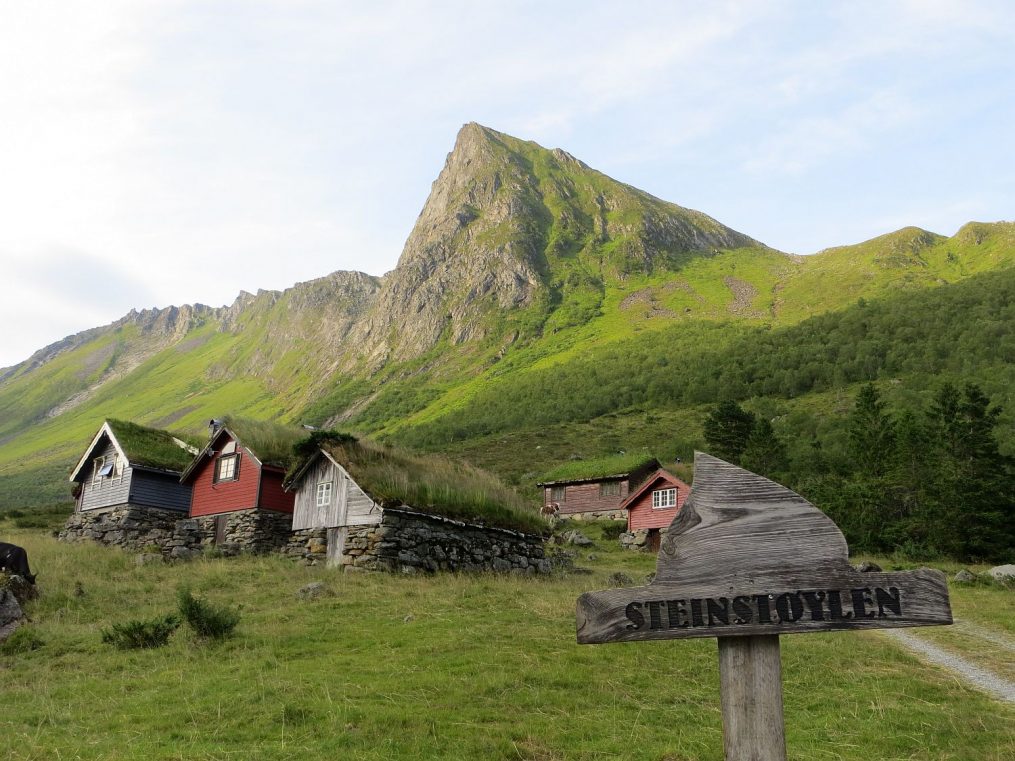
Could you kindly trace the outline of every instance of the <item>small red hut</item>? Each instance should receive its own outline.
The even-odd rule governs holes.
[[[658,469],[636,488],[620,506],[627,511],[629,532],[648,530],[646,545],[649,549],[658,550],[660,538],[660,530],[669,527],[673,519],[684,503],[690,491],[690,486],[664,469]]]
[[[294,495],[281,488],[288,464],[252,441],[243,440],[229,424],[216,429],[209,443],[182,474],[181,481],[194,487],[189,516],[198,520],[208,539],[216,545],[233,545],[240,549],[261,552],[283,547],[290,537]]]

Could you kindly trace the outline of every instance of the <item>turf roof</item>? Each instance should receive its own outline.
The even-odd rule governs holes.
[[[404,506],[414,510],[470,523],[540,534],[548,532],[548,525],[539,513],[535,504],[526,500],[492,474],[468,464],[439,455],[417,454],[356,439],[351,436],[318,432],[302,449],[309,456],[290,473],[290,483],[299,476],[319,446],[346,470],[359,486],[384,507]]]
[[[614,476],[625,476],[632,472],[645,468],[659,468],[659,462],[655,457],[642,453],[640,454],[626,454],[588,460],[582,460],[567,462],[549,471],[542,476],[539,483],[547,483],[565,481],[583,481],[592,480]]]
[[[131,465],[155,468],[170,471],[181,472],[189,465],[194,456],[193,452],[183,448],[175,441],[183,438],[163,430],[146,427],[127,421],[111,419],[106,421]]]
[[[262,464],[274,465],[288,469],[296,459],[294,448],[305,438],[305,430],[269,421],[262,421],[226,416],[223,420],[223,425],[237,437],[242,445],[252,452]]]

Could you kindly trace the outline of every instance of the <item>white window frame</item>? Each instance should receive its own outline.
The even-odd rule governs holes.
[[[215,479],[215,483],[229,482],[238,480],[238,462],[239,458],[238,454],[233,454],[220,457],[216,462]],[[231,461],[232,465],[229,475],[223,475],[224,465],[225,461]]]
[[[550,486],[550,498],[552,502],[566,502],[566,486]]]
[[[332,481],[318,483],[316,489],[316,504],[317,508],[330,506],[334,486]]]
[[[100,475],[100,474],[106,463],[106,457],[103,455],[93,459],[94,468],[93,470],[92,485],[96,485],[101,486],[102,481],[105,476]]]
[[[666,509],[676,507],[677,503],[677,490],[674,486],[669,488],[656,490],[652,492],[652,509]]]

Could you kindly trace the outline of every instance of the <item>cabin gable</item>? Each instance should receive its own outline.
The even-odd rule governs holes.
[[[102,434],[92,446],[75,471],[74,478],[81,484],[76,506],[77,511],[91,510],[124,504],[129,501],[133,471],[125,457],[108,434]]]
[[[625,504],[628,514],[628,532],[646,529],[650,530],[668,528],[686,500],[691,488],[688,485],[668,472],[661,470],[654,474],[633,493]]]
[[[188,474],[188,480],[193,484],[193,494],[190,515],[196,517],[258,507],[260,463],[254,458],[227,433],[214,439],[214,448],[208,448],[200,455],[201,461]]]
[[[296,493],[293,526],[294,530],[313,529],[375,524],[381,521],[382,510],[372,499],[352,478],[347,471],[322,450],[300,480]]]

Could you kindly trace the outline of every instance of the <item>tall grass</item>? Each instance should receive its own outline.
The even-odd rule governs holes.
[[[431,578],[368,574],[337,574],[270,556],[199,560],[188,564],[137,566],[127,554],[97,545],[63,545],[36,532],[4,534],[28,549],[46,579],[41,596],[26,607],[41,645],[0,656],[0,757],[12,761],[70,758],[101,761],[244,758],[259,761],[348,758],[372,760],[463,759],[721,761],[722,753],[716,648],[709,640],[580,646],[575,643],[574,600],[584,591],[607,587],[609,574],[621,569],[638,580],[654,568],[654,557],[615,549],[592,524],[585,529],[598,543],[589,575],[534,578],[440,574]],[[942,671],[921,663],[875,632],[783,636],[783,681],[789,757],[797,759],[961,761],[1009,761],[1015,743],[1015,711],[965,687]],[[243,625],[235,637],[201,647],[181,631],[159,650],[119,651],[101,644],[98,631],[124,616],[151,617],[174,607],[176,586],[185,584],[217,605],[243,605]],[[1007,604],[1003,589],[952,590],[957,617],[991,622]],[[295,592],[314,580],[324,580],[336,594],[307,602]],[[984,597],[974,606],[967,605],[969,593]]]

